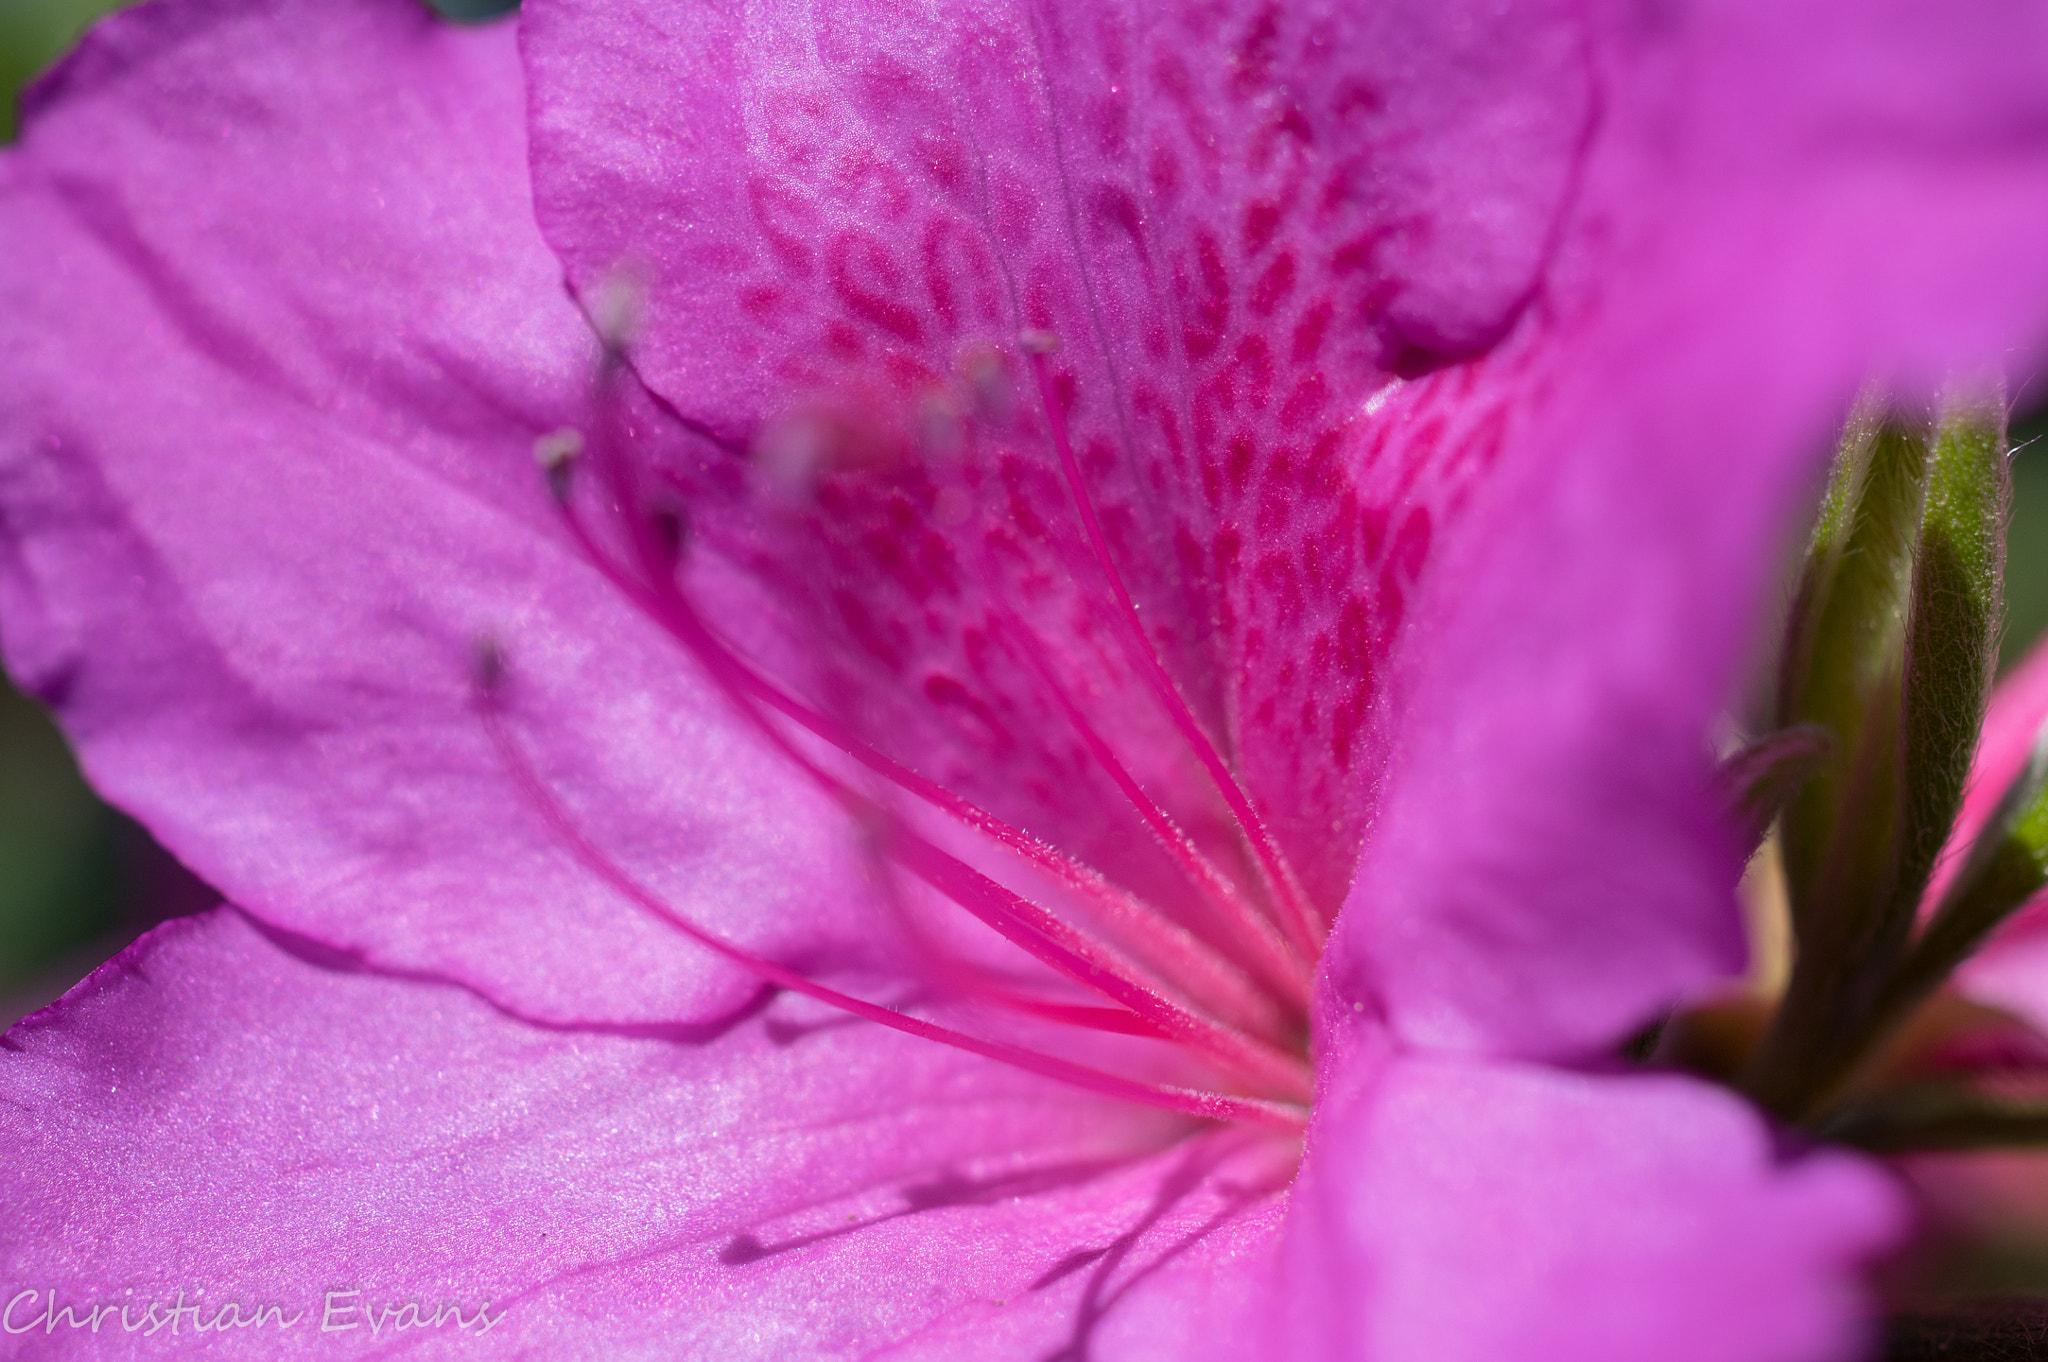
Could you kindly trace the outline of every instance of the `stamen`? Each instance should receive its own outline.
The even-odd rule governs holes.
[[[1107,1096],[1161,1108],[1200,1119],[1248,1123],[1297,1134],[1306,1127],[1306,1108],[1281,1102],[1140,1082],[1020,1046],[981,1038],[868,1002],[818,983],[793,970],[727,942],[680,914],[609,859],[580,829],[531,766],[509,732],[493,699],[484,696],[478,712],[493,746],[529,802],[577,859],[633,904],[692,941],[774,985],[874,1023],[983,1056],[1043,1076]]]
[[[670,580],[649,588],[624,572],[597,542],[573,507],[563,502],[560,513],[580,549],[620,591],[689,652],[774,745],[836,797],[871,809],[872,801],[858,795],[797,750],[756,708],[757,700],[785,713],[825,740],[926,801],[1060,877],[1063,883],[1113,915],[1126,930],[1138,931],[1144,944],[1170,958],[1155,962],[1152,972],[1201,990],[1212,1008],[1220,993],[1226,1005],[1220,1010],[1248,1029],[1263,1029],[1254,1023],[1266,1010],[1226,961],[1203,950],[1197,938],[1153,910],[1132,912],[1130,899],[1117,897],[1101,882],[1082,875],[1073,864],[1044,845],[874,751],[767,681],[725,647]]]
[[[1051,875],[1095,913],[1104,926],[1134,936],[1125,944],[1147,960],[1154,972],[1176,980],[1211,1011],[1257,1031],[1272,1021],[1269,997],[1252,990],[1235,961],[1212,950],[1201,939],[1145,901],[1115,887],[1096,873],[872,748],[735,660],[733,664],[746,672],[762,701],[920,800],[1019,857],[1032,868]]]
[[[641,602],[690,651],[765,736],[861,824],[890,832],[887,847],[898,862],[1004,938],[1062,974],[1151,1022],[1177,1041],[1244,1076],[1290,1091],[1306,1088],[1310,1079],[1300,1059],[1169,999],[1158,982],[1035,903],[1012,892],[919,835],[796,748],[762,712],[734,671],[739,668],[671,582],[646,590],[611,564],[570,505],[560,509],[581,547],[610,569],[607,573],[630,598]]]
[[[625,572],[598,543],[569,499],[565,477],[555,500],[566,525],[587,559],[647,616],[692,654],[777,746],[830,788],[845,789],[800,755],[751,706],[748,697],[772,707],[906,791],[1058,879],[1146,955],[1154,972],[1192,988],[1204,1004],[1248,1031],[1265,1031],[1279,1019],[1270,1016],[1270,1001],[1243,980],[1236,962],[1210,951],[1195,935],[1142,901],[1117,891],[1040,842],[886,757],[765,679],[731,652],[696,613],[674,580],[675,559],[653,518],[633,514],[640,493],[617,433],[617,365],[607,365],[598,380],[597,462],[646,576],[644,583]],[[582,436],[570,430],[544,438],[554,468],[566,469],[583,448]],[[1306,1000],[1289,969],[1280,973],[1282,997],[1305,1010]]]
[[[1054,676],[1031,630],[1011,615],[1007,629],[1096,761],[1122,792],[1159,843],[1213,910],[1211,916],[1259,961],[1262,977],[1306,1008],[1312,983],[1308,964],[1274,933],[1268,917],[1246,901],[1238,889],[1138,783]]]
[[[932,938],[906,904],[885,856],[877,856],[873,869],[903,933],[924,960],[927,973],[937,976],[943,989],[1034,1018],[1106,1032],[1159,1040],[1171,1039],[1159,1028],[1126,1009],[1064,1003],[1021,991],[1012,982],[948,949]]]
[[[614,890],[689,939],[769,981],[854,1015],[1095,1091],[1191,1115],[1299,1131],[1313,1090],[1313,1074],[1299,1046],[1321,926],[1246,795],[1165,671],[1112,557],[1082,479],[1043,358],[1059,346],[1050,333],[1024,336],[1056,448],[1098,564],[1112,587],[1141,672],[1221,794],[1251,851],[1266,902],[1254,901],[1142,788],[1026,641],[1025,651],[1100,764],[1197,891],[1193,902],[1230,943],[1231,953],[1059,851],[901,765],[784,689],[740,656],[696,610],[678,579],[688,526],[643,496],[642,471],[630,456],[624,401],[624,330],[607,329],[588,459],[600,476],[598,503],[617,519],[601,544],[579,509],[571,474],[586,453],[581,434],[560,430],[536,442],[535,453],[571,539],[606,579],[691,656],[755,729],[871,837],[876,852],[1035,960],[1111,1005],[1062,1001],[922,939],[922,926],[892,898],[931,966],[967,998],[1059,1025],[1168,1043],[1218,1068],[1262,1097],[1178,1087],[1119,1076],[1025,1046],[981,1038],[841,993],[700,929],[612,862],[578,827],[524,759],[501,716],[502,659],[478,670],[481,711],[492,742],[525,795],[570,850]],[[1131,938],[1137,958],[1129,958],[949,851],[838,771],[827,752],[801,742],[790,724],[1055,882],[1100,922]]]
[[[1093,553],[1115,596],[1123,622],[1134,643],[1139,666],[1169,716],[1231,810],[1249,844],[1267,890],[1279,914],[1279,925],[1308,960],[1319,957],[1323,925],[1307,903],[1306,895],[1235,776],[1185,702],[1157,654],[1110,550],[1075,456],[1043,345],[1027,338],[1021,341],[1035,376],[1050,435]]]
[[[891,850],[909,871],[1048,964],[1158,1026],[1174,1040],[1254,1080],[1307,1097],[1313,1078],[1299,1057],[1181,1007],[1121,972],[1101,947],[1050,914],[914,835]],[[1014,936],[1004,929],[1008,923],[1024,923],[1026,930]]]
[[[567,502],[571,494],[574,464],[584,448],[584,438],[579,430],[565,427],[539,437],[534,443],[534,455],[544,474],[550,492],[557,503]]]
[[[607,363],[618,363],[639,333],[644,316],[647,288],[643,267],[636,263],[621,262],[600,278],[585,300],[590,322],[602,345]]]
[[[475,641],[473,651],[473,680],[479,694],[488,699],[497,696],[505,684],[505,663],[502,645],[494,635],[482,634]]]

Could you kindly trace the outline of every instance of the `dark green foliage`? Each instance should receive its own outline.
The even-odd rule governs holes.
[[[1833,747],[1785,807],[1780,827],[1795,946],[1794,970],[1778,1016],[1745,1081],[1758,1100],[1789,1118],[1805,1118],[1821,1108],[1918,998],[1901,995],[1899,980],[1929,876],[1960,805],[1995,668],[2010,487],[2001,403],[1951,399],[1935,419],[1867,409],[1850,423],[1788,620],[1776,715],[1784,731],[1811,725],[1832,734]]]

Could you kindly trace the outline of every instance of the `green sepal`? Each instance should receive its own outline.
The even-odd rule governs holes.
[[[1859,411],[1836,465],[1788,624],[1779,693],[1780,724],[1820,724],[1837,738],[1834,753],[1788,804],[1782,818],[1782,848],[1795,942],[1794,971],[1777,1020],[1744,1083],[1763,1104],[1790,1117],[1810,1113],[1838,1087],[1898,1020],[1900,974],[1925,886],[1961,801],[1988,695],[2002,606],[2003,536],[2009,496],[2001,403],[1948,402],[1938,423]]]
[[[2011,492],[2002,402],[1952,403],[1945,412],[1934,441],[1913,576],[1904,665],[1903,790],[1892,912],[1911,918],[1923,896],[1936,859],[1959,813],[1995,670],[2002,605],[2005,535]]]
[[[1914,552],[1918,545],[1929,461],[1925,435],[1898,420],[1874,418],[1867,410],[1851,421],[1789,618],[1779,693],[1778,727],[1815,724],[1835,735],[1834,752],[1786,808],[1783,823],[1783,856],[1795,934],[1801,948],[1839,957],[1850,920],[1867,916],[1892,897],[1892,847],[1901,805],[1899,757],[1903,656]]]
[[[1858,1054],[1871,1015],[1906,943],[1911,920],[1894,912],[1898,835],[1904,806],[1902,722],[1906,628],[1930,459],[1927,431],[1866,406],[1850,422],[1788,621],[1778,697],[1780,727],[1815,724],[1835,736],[1834,750],[1786,807],[1778,825],[1794,945],[1791,977],[1774,1020],[1741,1083],[1759,1104],[1790,1121],[1808,1118],[1827,1101]]]

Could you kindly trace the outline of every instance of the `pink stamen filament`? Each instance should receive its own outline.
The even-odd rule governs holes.
[[[652,585],[626,577],[566,504],[560,508],[584,554],[654,622],[712,670],[726,688],[762,702],[935,809],[987,837],[1042,872],[1050,873],[1107,921],[1138,938],[1133,944],[1156,972],[1179,981],[1206,1005],[1246,1032],[1265,1033],[1275,1019],[1268,1016],[1272,999],[1247,988],[1238,962],[1207,948],[1201,939],[1142,900],[1118,891],[1041,842],[891,759],[769,681],[733,653],[691,607],[646,533],[635,538]],[[1299,956],[1285,959],[1263,916],[1225,910],[1221,918],[1266,966],[1260,972],[1279,995],[1305,1014],[1309,985]],[[636,494],[624,460],[611,459],[606,471],[617,506],[630,507]],[[1210,865],[1211,876],[1224,885],[1229,904],[1244,904],[1236,889]]]
[[[484,727],[506,769],[551,830],[582,864],[635,906],[702,947],[774,985],[871,1022],[972,1053],[1101,1095],[1157,1107],[1200,1119],[1248,1123],[1297,1134],[1306,1127],[1306,1109],[1289,1103],[1140,1082],[1020,1046],[980,1038],[854,997],[818,983],[793,970],[734,945],[696,925],[626,873],[588,839],[525,758],[506,727],[493,699],[487,695],[479,707]]]
[[[993,971],[964,958],[935,941],[903,900],[885,857],[877,857],[877,880],[885,889],[885,900],[894,908],[900,927],[924,960],[928,971],[939,978],[941,986],[960,996],[976,998],[1033,1018],[1095,1030],[1159,1040],[1169,1039],[1163,1031],[1127,1010],[1059,1002],[1021,991]]]
[[[1134,902],[1037,840],[885,756],[759,675],[728,648],[696,613],[682,593],[663,581],[652,587],[626,574],[597,541],[570,505],[558,507],[581,552],[615,587],[711,672],[715,681],[761,724],[749,700],[767,705],[941,812],[989,838],[1043,872],[1051,873],[1099,912],[1131,928],[1134,918],[1146,935],[1146,946],[1169,956],[1166,972],[1177,978],[1202,977],[1246,998],[1242,984],[1222,984],[1239,976],[1235,963],[1203,950],[1199,941],[1147,905],[1134,910]],[[773,725],[760,725],[777,746],[810,769],[808,760],[796,755]]]
[[[1259,964],[1261,976],[1299,1006],[1306,1007],[1312,982],[1307,964],[1273,931],[1269,919],[1246,901],[1238,889],[1137,782],[1054,675],[1030,629],[1011,616],[1006,630],[1056,701],[1094,759],[1123,794],[1186,879],[1214,909],[1212,915]]]
[[[887,856],[1028,954],[1120,1007],[1099,1007],[1046,1000],[981,977],[968,994],[1020,1013],[1074,1026],[1175,1042],[1259,1087],[1305,1103],[1313,1088],[1305,1057],[1259,1040],[1252,1026],[1223,1024],[1168,999],[1133,965],[942,849],[795,747],[765,711],[771,709],[903,790],[1057,879],[1104,917],[1136,932],[1146,955],[1178,957],[1163,976],[1187,986],[1198,980],[1221,984],[1236,1002],[1226,1013],[1270,1015],[1271,997],[1250,988],[1237,965],[1166,916],[1037,840],[894,762],[772,683],[732,651],[696,613],[676,580],[676,535],[661,536],[635,485],[635,470],[624,453],[616,388],[621,356],[612,348],[600,377],[596,461],[640,576],[622,569],[576,515],[566,478],[551,478],[565,522],[586,558],[702,666],[760,731],[860,824],[881,838]],[[521,757],[494,711],[493,740],[549,822],[583,861],[622,894],[687,936],[769,980],[857,1015],[1089,1088],[1187,1113],[1299,1130],[1305,1111],[1295,1103],[1177,1088],[1131,1080],[1008,1043],[984,1040],[843,995],[710,936],[643,888],[585,838]],[[1033,360],[1068,482],[1154,689],[1223,794],[1254,850],[1270,899],[1300,906],[1299,887],[1233,777],[1174,688],[1143,630],[1085,491],[1043,362]],[[1153,828],[1230,924],[1256,929],[1254,955],[1287,957],[1286,948],[1237,890],[1136,785],[1091,727],[1091,746]],[[1297,957],[1274,971],[1286,1001],[1305,1011],[1307,968]],[[960,961],[955,970],[987,973]],[[1059,701],[1079,718],[1063,691]]]
[[[746,669],[758,698],[814,734],[940,812],[986,837],[1039,871],[1050,874],[1108,924],[1137,935],[1132,945],[1160,973],[1180,981],[1209,1008],[1251,1030],[1264,1030],[1271,999],[1249,988],[1238,963],[1213,951],[1197,937],[1147,903],[1113,887],[1044,844],[845,733],[837,725]]]
[[[632,600],[674,626],[669,631],[692,653],[767,738],[863,826],[888,830],[888,849],[898,862],[1007,940],[1074,981],[1133,1012],[1174,1040],[1247,1079],[1305,1097],[1313,1081],[1299,1057],[1169,1000],[1134,967],[1038,905],[1020,897],[917,834],[794,747],[752,701],[746,688],[731,674],[734,663],[673,586],[658,597],[618,569],[566,504],[562,513],[579,545]]]
[[[1135,652],[1139,669],[1233,814],[1249,844],[1280,917],[1279,925],[1308,960],[1320,955],[1322,927],[1299,884],[1238,780],[1184,700],[1160,659],[1112,555],[1077,461],[1045,352],[1027,346],[1027,358],[1033,370],[1052,441],[1097,564],[1110,585]]]
[[[1028,921],[1051,949],[1034,949],[1030,941],[1005,932],[1005,936],[1065,974],[1154,1024],[1175,1041],[1220,1062],[1243,1076],[1305,1099],[1312,1090],[1312,1076],[1297,1056],[1175,1005],[1119,973],[1101,958],[1101,948],[1055,917],[921,839],[911,838],[891,850],[901,865],[984,922],[1003,932],[1003,921]]]

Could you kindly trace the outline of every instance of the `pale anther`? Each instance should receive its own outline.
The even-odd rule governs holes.
[[[579,456],[584,448],[584,436],[573,427],[563,427],[538,437],[533,444],[535,459],[545,471],[552,472]]]

